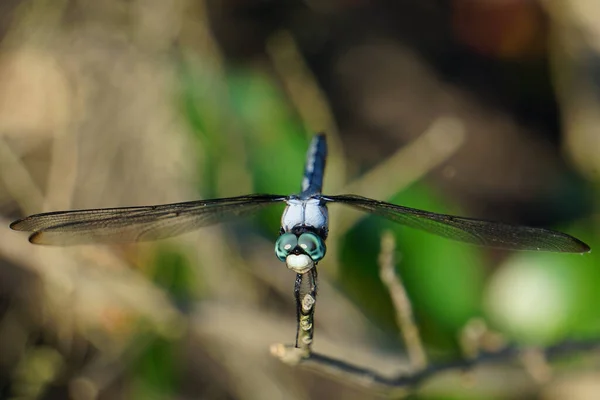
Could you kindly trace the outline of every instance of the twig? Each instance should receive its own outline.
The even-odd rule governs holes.
[[[396,320],[400,328],[407,350],[413,371],[424,370],[427,366],[427,357],[420,337],[418,328],[414,321],[411,304],[401,279],[395,272],[394,251],[395,253],[395,239],[391,232],[387,231],[382,235],[381,244],[381,249],[379,257],[380,275],[381,280],[386,286],[391,297],[396,313]]]
[[[311,353],[308,358],[294,356],[300,350],[290,345],[277,344],[271,347],[271,354],[289,365],[298,365],[313,371],[330,375],[360,386],[388,392],[393,391],[394,395],[406,393],[415,389],[426,380],[453,370],[466,371],[480,365],[514,361],[522,357],[532,349],[528,347],[508,346],[496,352],[480,352],[478,356],[472,359],[464,359],[442,364],[431,364],[423,370],[409,374],[402,374],[395,377],[385,377],[371,370],[360,367],[316,353]],[[539,349],[539,353],[547,360],[555,359],[561,356],[600,350],[600,339],[576,341],[567,340],[554,345]]]

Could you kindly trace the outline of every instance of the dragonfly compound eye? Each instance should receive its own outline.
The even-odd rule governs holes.
[[[316,262],[322,259],[325,255],[326,251],[326,247],[324,241],[317,235],[313,233],[303,233],[298,239],[298,246],[311,257],[312,260]]]
[[[285,261],[287,257],[291,252],[298,244],[298,240],[295,234],[289,233],[285,233],[280,235],[276,242],[275,247],[275,253],[277,257],[280,261]]]

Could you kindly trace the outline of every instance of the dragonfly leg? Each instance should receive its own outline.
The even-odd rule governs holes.
[[[297,329],[295,343],[295,347],[299,348],[298,342],[300,331],[301,306],[300,294],[303,278],[303,274],[297,274],[296,276],[294,288],[294,295],[296,303]]]

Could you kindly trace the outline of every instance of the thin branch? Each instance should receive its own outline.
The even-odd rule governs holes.
[[[387,288],[393,303],[396,314],[396,320],[398,324],[404,340],[413,371],[424,370],[427,366],[427,357],[420,337],[419,330],[414,320],[412,310],[412,306],[401,279],[396,273],[395,268],[395,239],[391,232],[387,231],[382,235],[381,244],[381,249],[379,257],[380,275],[381,280]]]
[[[360,367],[316,353],[312,353],[307,357],[299,356],[300,350],[290,345],[277,344],[271,347],[271,354],[288,365],[299,366],[318,373],[325,373],[333,377],[367,388],[388,392],[393,392],[395,396],[414,390],[426,380],[453,370],[466,371],[481,365],[517,361],[531,351],[531,347],[508,346],[496,352],[480,352],[478,356],[472,359],[464,359],[446,363],[431,364],[423,370],[408,374],[402,374],[395,377],[386,377],[371,370]],[[552,360],[564,356],[600,350],[600,339],[575,341],[567,340],[548,347],[536,349],[546,360]]]

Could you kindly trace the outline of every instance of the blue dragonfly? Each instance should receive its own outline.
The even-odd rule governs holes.
[[[323,195],[322,189],[327,153],[326,136],[317,133],[309,146],[300,194],[290,195],[258,194],[159,205],[60,211],[32,215],[14,222],[10,226],[13,230],[30,232],[29,241],[35,244],[51,245],[106,244],[157,240],[189,232],[199,228],[255,213],[259,209],[276,204],[286,203],[281,220],[280,234],[275,244],[275,255],[296,273],[294,293],[297,312],[297,324],[296,347],[309,352],[313,340],[314,326],[314,308],[317,292],[317,264],[325,257],[328,232],[328,203],[339,203],[359,210],[378,215],[398,223],[461,242],[504,249],[580,253],[590,252],[590,247],[579,239],[561,232],[542,228],[519,226],[470,218],[435,213],[388,203],[352,194],[340,195]]]

